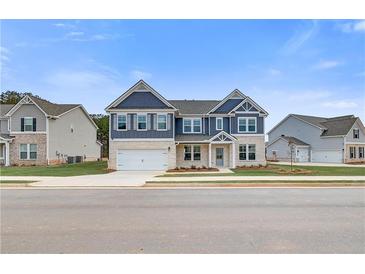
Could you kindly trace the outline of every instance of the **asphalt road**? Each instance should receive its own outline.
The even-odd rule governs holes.
[[[1,253],[8,253],[365,253],[365,189],[228,189],[128,190],[124,189],[100,190],[33,190],[1,190]]]

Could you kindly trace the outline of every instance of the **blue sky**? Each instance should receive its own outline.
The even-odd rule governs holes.
[[[168,99],[222,99],[236,87],[252,98],[270,113],[266,123],[267,131],[289,113],[325,116],[355,114],[365,121],[365,21],[345,20],[203,20],[17,20],[7,21],[1,20],[1,91],[9,90],[28,91],[58,103],[82,103],[90,113],[103,113],[104,107],[137,81],[142,78]]]

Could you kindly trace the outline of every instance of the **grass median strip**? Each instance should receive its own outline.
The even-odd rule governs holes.
[[[37,181],[23,180],[0,180],[0,186],[27,186],[28,184],[36,182]]]

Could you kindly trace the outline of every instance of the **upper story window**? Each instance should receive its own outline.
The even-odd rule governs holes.
[[[202,131],[202,119],[200,118],[183,118],[183,133],[201,133]]]
[[[257,121],[255,117],[254,118],[250,118],[240,117],[238,119],[238,131],[239,133],[248,132],[252,132],[252,133],[256,132],[257,125]]]
[[[216,118],[216,130],[223,130],[223,118]]]
[[[27,117],[23,118],[24,120],[24,124],[23,131],[27,131],[25,132],[31,131],[35,131],[34,128],[34,120],[36,120],[31,117]]]
[[[147,115],[137,115],[137,130],[147,130]]]
[[[127,130],[127,115],[118,115],[118,130]]]
[[[359,139],[360,138],[359,135],[359,129],[353,129],[353,138],[355,139]]]
[[[165,114],[161,114],[163,115],[157,115],[157,129],[160,130],[167,130],[167,115]]]

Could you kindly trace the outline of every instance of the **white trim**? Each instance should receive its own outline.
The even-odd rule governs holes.
[[[257,144],[248,143],[244,144],[240,143],[238,144],[238,148],[241,146],[246,146],[246,160],[241,160],[239,156],[240,152],[238,149],[238,160],[240,162],[253,162],[258,161],[257,158]],[[250,160],[249,157],[249,145],[254,145],[255,147],[255,158],[254,160]]]
[[[128,129],[128,115],[123,113],[124,114],[116,114],[116,119],[117,119],[116,123],[117,125],[117,129],[114,130],[119,131],[127,131]],[[120,119],[117,117],[122,116],[126,117],[126,129],[119,129],[119,123],[118,119]]]
[[[107,111],[111,108],[119,104],[124,100],[130,95],[134,92],[137,91],[136,88],[138,85],[143,84],[147,89],[142,91],[148,91],[150,92],[163,102],[166,106],[170,107],[174,110],[178,110],[171,104],[162,96],[155,90],[143,80],[139,80],[138,82],[131,87],[125,92],[110,104],[104,109]]]
[[[216,130],[223,130],[224,126],[223,125],[223,117],[216,117]],[[221,122],[221,128],[218,128],[218,120],[222,121]]]
[[[36,117],[20,117],[24,119],[24,128],[23,132],[36,132],[33,130],[34,126],[33,119]],[[25,130],[25,120],[27,119],[32,121],[31,124],[32,130],[28,131],[29,130]]]
[[[11,116],[21,105],[26,104],[32,104],[28,102],[32,102],[35,106],[37,106],[42,113],[47,117],[47,113],[45,113],[43,109],[38,105],[27,95],[26,95],[4,115],[7,116]],[[27,101],[26,103],[23,101]]]
[[[140,142],[138,141],[144,142],[157,141],[155,142],[166,141],[175,141],[174,138],[152,138],[154,139],[148,138],[115,138],[110,140],[111,141],[121,141],[134,142],[132,141]]]
[[[167,131],[168,125],[168,114],[166,113],[167,114],[156,113],[157,125],[156,131]],[[158,117],[160,116],[165,116],[166,118],[166,124],[165,122],[166,128],[164,129],[159,129],[159,125],[157,124],[159,124]]]
[[[9,166],[10,164],[10,147],[9,142],[6,142],[5,145],[5,166]]]
[[[346,142],[346,144],[355,145],[365,145],[365,142]]]
[[[234,136],[232,136],[226,132],[224,131],[222,131],[218,133],[209,139],[209,141],[213,142],[213,140],[216,138],[217,138],[221,135],[223,135],[228,138],[232,140],[229,142],[234,142],[238,139],[234,138],[231,138]],[[222,142],[218,142],[218,143],[224,143],[223,142],[222,140]],[[213,143],[216,143],[217,143],[217,142],[216,142]]]
[[[190,118],[183,118],[183,125],[182,123],[183,129],[183,134],[202,134],[202,118],[200,117],[192,117]],[[200,122],[200,131],[198,132],[194,132],[194,123],[193,121],[198,119]],[[184,124],[185,120],[190,120],[191,132],[187,132],[186,133]]]
[[[237,137],[263,137],[266,135],[264,134],[254,134],[256,133],[249,134],[244,133],[240,134],[231,134],[232,136]]]
[[[359,128],[351,128],[350,130],[351,133],[351,129],[352,129],[352,139],[356,139],[360,139],[360,129]],[[357,130],[358,132],[358,137],[356,138],[354,136],[354,131]]]
[[[183,149],[183,161],[186,162],[190,162],[188,161],[195,162],[193,161],[197,162],[202,161],[202,153],[201,144],[193,143],[191,144],[181,144],[184,146]],[[191,152],[191,159],[189,160],[185,160],[185,146],[190,146]],[[195,160],[194,157],[194,146],[199,146],[200,150],[200,158],[199,160]]]
[[[335,135],[331,136],[320,136],[320,138],[339,138],[347,136],[345,135]]]
[[[238,93],[242,98],[243,99],[245,99],[247,96],[242,93],[242,92],[237,89],[234,90],[229,94],[219,103],[208,112],[208,114],[209,114],[215,111],[216,110],[227,101],[229,100],[227,99],[230,99],[234,97],[234,95]]]
[[[246,98],[234,108],[227,114],[231,114],[233,112],[240,113],[261,114],[261,112],[263,112],[265,117],[268,116],[268,112],[265,110],[260,106],[252,99],[248,96],[246,96]],[[258,111],[235,111],[239,108],[246,102],[250,103],[251,105],[255,107]]]
[[[49,165],[49,119],[46,119],[46,155],[47,165]]]
[[[20,131],[21,132],[15,131],[13,131],[9,133],[10,135],[13,134],[47,134],[47,132],[45,131],[31,131],[27,132],[27,131],[22,132]]]
[[[132,113],[143,112],[154,113],[158,112],[169,113],[174,113],[174,110],[170,109],[111,109],[113,110],[109,110],[105,112],[114,114],[121,113]]]
[[[211,150],[211,143],[209,143],[208,148],[208,167],[211,168],[212,164],[212,158],[211,155],[212,157],[211,153],[212,155]]]
[[[148,127],[147,122],[147,113],[137,113],[136,117],[137,123],[137,128],[134,130],[139,131],[147,131],[147,125]],[[145,122],[146,126],[145,129],[139,129],[139,125],[138,127],[139,122],[138,118],[140,117],[145,117]]]
[[[257,133],[257,117],[236,117],[238,118],[237,121],[237,133]],[[255,131],[249,131],[249,124],[248,120],[250,119],[254,119],[255,121]],[[246,120],[246,131],[241,131],[239,130],[240,124],[240,120]]]
[[[19,160],[22,161],[34,161],[38,160],[38,145],[37,143],[19,143]],[[30,156],[31,151],[30,150],[30,145],[36,145],[37,147],[36,155],[37,157],[35,159],[31,159]],[[27,145],[27,157],[26,159],[22,159],[21,156],[21,148],[20,150],[21,145]]]

